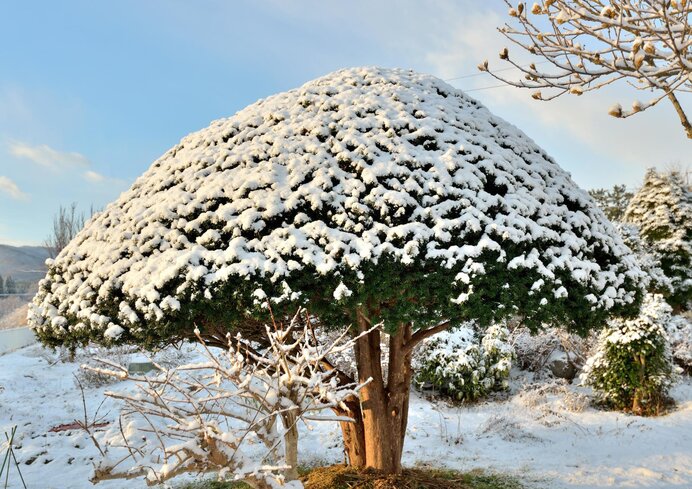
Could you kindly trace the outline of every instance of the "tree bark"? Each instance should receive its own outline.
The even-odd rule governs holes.
[[[674,93],[672,91],[667,94],[668,98],[673,105],[677,113],[681,123],[686,133],[688,139],[692,139],[692,125],[689,121],[683,109]]]
[[[284,474],[287,481],[298,480],[298,445],[299,435],[297,423],[297,418],[295,413],[289,411],[282,414],[282,419],[285,431],[283,438],[284,438],[284,454],[286,463],[290,468],[286,470]]]
[[[361,391],[360,410],[354,404],[353,409],[360,412],[360,417],[351,415],[356,421],[351,428],[342,426],[347,454],[352,465],[371,467],[386,473],[401,473],[401,460],[408,418],[408,408],[412,373],[411,364],[411,352],[408,346],[411,336],[411,326],[407,324],[400,326],[399,331],[390,337],[389,348],[389,366],[386,384],[382,370],[380,341],[381,337],[379,330],[374,330],[357,341],[356,348],[356,360],[360,383],[370,380]],[[357,323],[359,334],[368,331],[370,324],[366,317],[359,310]]]
[[[346,416],[352,418],[354,422],[340,422],[345,452],[348,464],[354,467],[365,467],[366,463],[365,450],[365,431],[360,402],[358,398],[354,397],[347,400],[345,403],[348,409],[344,410],[338,408],[334,410],[336,415],[341,416]]]

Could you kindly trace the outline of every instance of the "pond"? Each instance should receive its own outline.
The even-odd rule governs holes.
[[[0,330],[0,354],[3,354],[31,344],[36,341],[34,334],[29,328],[14,328],[16,329]]]

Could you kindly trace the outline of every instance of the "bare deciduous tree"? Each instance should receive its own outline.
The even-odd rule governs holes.
[[[77,212],[77,204],[73,203],[68,207],[60,206],[58,212],[53,218],[53,227],[51,232],[44,244],[50,255],[54,259],[67,245],[83,227],[89,216],[93,215],[95,211],[92,207],[88,216]]]
[[[205,346],[206,361],[169,370],[159,367],[161,374],[154,377],[131,376],[126,368],[108,360],[99,360],[105,367],[82,366],[88,370],[135,382],[135,392],[107,392],[106,396],[123,401],[125,407],[117,425],[101,436],[85,422],[81,427],[87,432],[103,458],[96,466],[92,481],[145,477],[148,485],[161,484],[181,474],[216,472],[220,479],[242,480],[255,489],[297,489],[303,486],[298,480],[298,422],[331,420],[341,422],[353,422],[349,417],[320,415],[323,411],[340,407],[345,410],[344,399],[357,396],[363,384],[344,385],[339,383],[335,371],[322,368],[327,356],[353,349],[356,338],[345,339],[348,329],[330,344],[315,344],[309,317],[302,321],[297,314],[287,327],[266,328],[267,348],[259,353],[252,343],[241,338],[228,336],[228,349],[221,354],[214,353]],[[205,343],[197,330],[198,341]]]
[[[552,69],[548,71],[538,70],[535,64],[521,65],[511,58],[507,47],[500,52],[500,58],[521,71],[525,77],[516,81],[500,75],[489,68],[487,60],[479,65],[479,70],[488,72],[495,78],[516,87],[534,89],[533,98],[539,100],[551,100],[567,93],[578,95],[598,89],[617,81],[624,80],[637,89],[655,92],[655,96],[647,102],[634,101],[628,111],[617,103],[608,110],[613,117],[624,118],[647,109],[666,98],[672,103],[688,138],[692,138],[692,126],[676,94],[692,92],[692,28],[690,21],[692,2],[685,0],[546,0],[534,3],[530,11],[524,1],[515,6],[508,0],[504,1],[509,7],[509,15],[517,19],[517,24],[501,26],[498,30],[514,44],[543,59]]]

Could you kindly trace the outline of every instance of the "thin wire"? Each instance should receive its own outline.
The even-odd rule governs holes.
[[[451,81],[468,78],[480,76],[487,74],[486,72],[480,72],[478,73],[474,73],[446,79],[443,81]],[[492,71],[496,72],[501,72],[505,71],[514,70],[518,67],[508,67],[500,69]],[[543,61],[536,63],[533,65],[538,65],[548,63],[548,61]],[[529,67],[532,65],[528,64],[521,67]]]
[[[501,84],[497,85],[489,86],[485,87],[481,87],[472,89],[461,89],[465,92],[469,92],[485,90],[490,89],[506,87],[512,86],[513,85],[505,84]]]

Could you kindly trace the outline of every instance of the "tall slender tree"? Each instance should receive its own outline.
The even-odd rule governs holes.
[[[6,279],[5,280],[5,293],[8,294],[17,294],[18,292],[17,284],[13,277],[8,275]]]
[[[685,182],[682,175],[678,172],[658,173],[654,168],[647,170],[642,188],[632,198],[623,218],[624,222],[638,226],[641,237],[660,258],[661,268],[671,282],[672,292],[664,293],[667,301],[678,311],[689,309],[692,305],[692,192]]]

